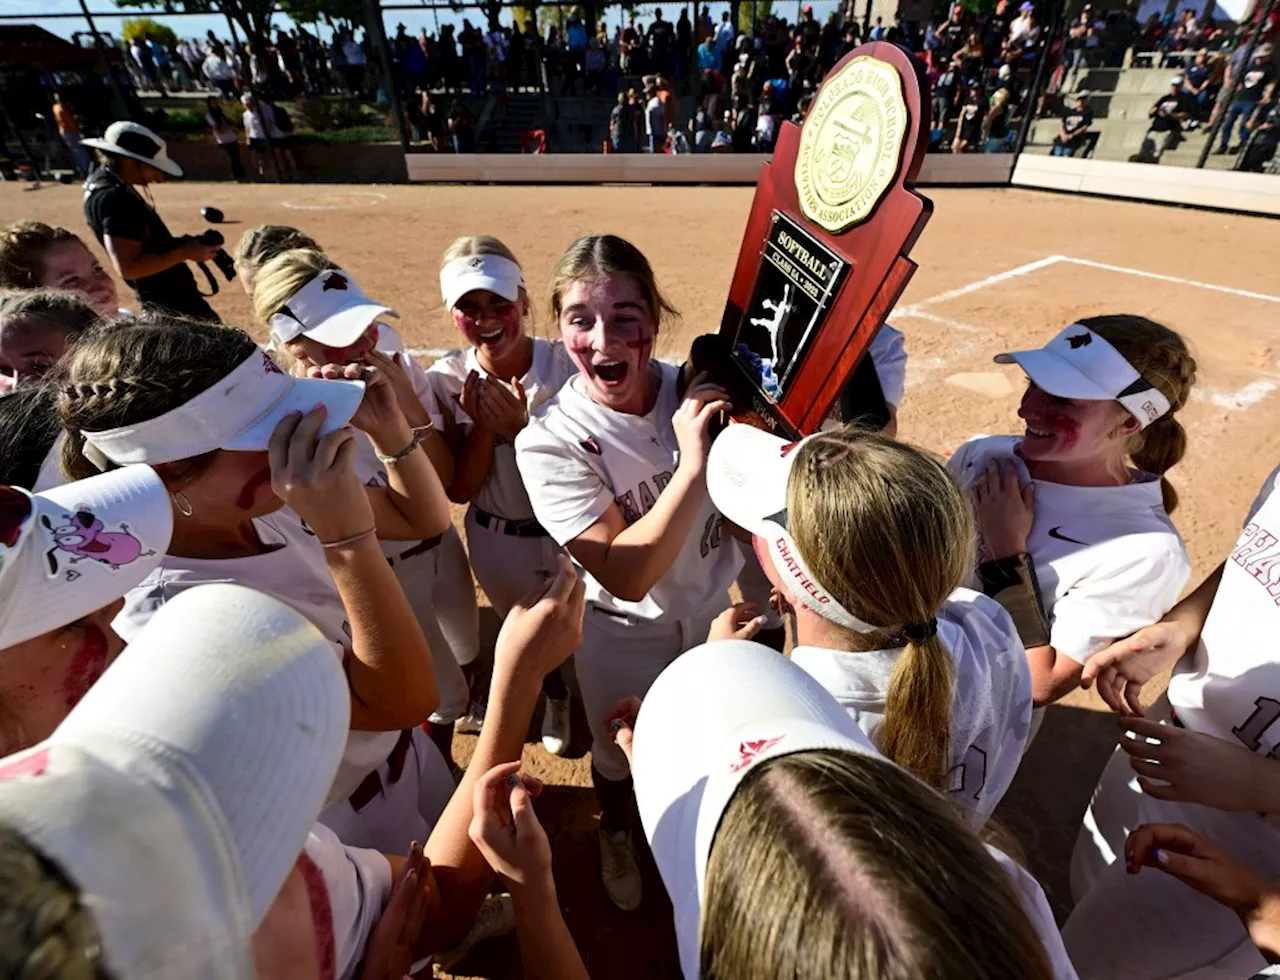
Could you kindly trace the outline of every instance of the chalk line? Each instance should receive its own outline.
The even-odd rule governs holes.
[[[1280,297],[1173,276],[1067,256],[1054,256],[1056,260],[1098,269],[1132,275],[1155,280],[1200,288],[1216,292],[1274,303],[1280,303]]]
[[[1045,268],[1063,260],[1063,256],[1053,255],[985,278],[970,284],[933,296],[906,309],[915,310],[922,306],[949,301],[996,284]]]

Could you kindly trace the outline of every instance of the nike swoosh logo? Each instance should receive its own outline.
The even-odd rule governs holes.
[[[1088,543],[1072,538],[1060,533],[1060,527],[1054,527],[1049,530],[1048,535],[1053,538],[1067,542],[1077,544],[1083,546],[1088,546]]]

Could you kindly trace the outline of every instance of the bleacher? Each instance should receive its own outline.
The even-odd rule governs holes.
[[[1150,123],[1148,112],[1158,97],[1168,92],[1171,78],[1180,72],[1177,67],[1135,67],[1127,69],[1091,69],[1081,72],[1071,91],[1064,93],[1064,98],[1072,99],[1075,92],[1088,92],[1088,103],[1094,114],[1093,130],[1097,135],[1091,154],[1077,153],[1097,159],[1125,161],[1138,152]],[[1163,156],[1161,165],[1195,166],[1206,137],[1204,128],[1184,131],[1184,142]],[[1049,153],[1060,124],[1059,115],[1033,121],[1025,151],[1031,153]],[[1214,169],[1230,169],[1235,157],[1210,154],[1205,166]]]

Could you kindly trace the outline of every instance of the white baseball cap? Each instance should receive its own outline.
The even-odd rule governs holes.
[[[767,551],[780,577],[789,584],[787,591],[814,612],[844,627],[860,632],[868,632],[881,628],[867,623],[842,605],[811,572],[789,530],[787,514],[787,492],[796,450],[816,434],[798,442],[790,442],[747,424],[730,424],[713,442],[707,465],[707,488],[712,501],[726,518],[767,543]]]
[[[441,269],[440,278],[442,296],[446,309],[452,309],[463,296],[474,290],[488,290],[511,302],[518,300],[520,289],[526,287],[522,271],[517,264],[500,255],[484,254],[461,257],[450,262]]]
[[[0,762],[0,820],[53,862],[77,888],[100,937],[104,972],[124,980],[184,980],[191,977],[237,980],[254,975],[250,940],[293,867],[330,787],[347,737],[350,699],[342,668],[324,637],[304,617],[278,601],[238,585],[214,584],[188,590],[162,607],[47,741]]]
[[[1017,363],[1033,383],[1050,395],[1068,399],[1117,401],[1145,428],[1171,410],[1167,397],[1145,379],[1107,340],[1078,322],[1067,327],[1040,349],[1002,353],[995,356],[994,361],[1001,364]]]
[[[101,150],[107,153],[131,158],[155,168],[171,176],[180,177],[184,175],[181,166],[168,157],[166,142],[145,126],[129,121],[112,122],[101,138],[86,138],[81,141],[83,145]]]
[[[173,515],[164,484],[150,467],[134,465],[34,494],[20,488],[0,486],[0,651],[73,622],[114,602],[143,580],[163,559],[171,540]]]
[[[256,349],[240,365],[214,385],[169,412],[137,424],[85,433],[84,456],[104,470],[110,461],[118,464],[143,463],[156,464],[192,458],[215,450],[265,451],[277,424],[292,411],[307,412],[320,402],[329,410],[320,431],[322,435],[347,425],[363,398],[364,382],[298,378],[286,374],[264,350]]]
[[[870,741],[848,714],[821,685],[798,666],[771,649],[749,641],[731,640],[707,643],[683,654],[664,670],[646,693],[634,731],[632,773],[640,817],[662,879],[672,901],[681,967],[686,980],[699,978],[699,931],[707,864],[719,822],[740,782],[754,767],[771,758],[817,749],[834,749],[879,756]]]
[[[280,345],[303,335],[328,347],[343,348],[352,345],[376,319],[384,315],[400,318],[395,310],[368,297],[349,273],[339,268],[319,272],[290,298],[289,302],[270,318],[270,325],[273,340]]]

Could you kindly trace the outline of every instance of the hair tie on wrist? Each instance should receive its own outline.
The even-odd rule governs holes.
[[[933,638],[937,632],[937,618],[931,618],[925,622],[907,625],[901,631],[902,636],[911,643],[918,644]]]
[[[342,539],[329,542],[320,541],[322,548],[327,549],[337,549],[346,547],[373,536],[376,534],[376,526]]]

